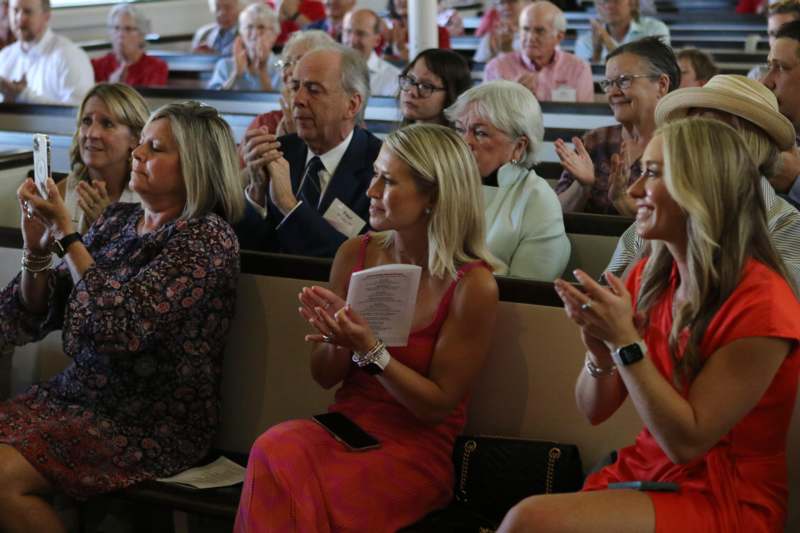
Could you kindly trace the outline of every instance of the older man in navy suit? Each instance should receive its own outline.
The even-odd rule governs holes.
[[[332,257],[345,239],[367,230],[369,200],[366,192],[373,174],[373,166],[382,142],[371,134],[355,125],[361,118],[369,96],[369,74],[363,58],[352,50],[338,45],[311,50],[296,65],[290,83],[293,94],[293,120],[297,133],[277,138],[265,131],[253,130],[245,138],[245,161],[249,184],[246,191],[249,206],[244,220],[237,225],[237,233],[243,248],[325,257]]]

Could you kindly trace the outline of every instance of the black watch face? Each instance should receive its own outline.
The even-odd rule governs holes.
[[[619,349],[619,358],[623,365],[627,365],[626,366],[639,361],[643,359],[644,355],[639,344],[635,343],[630,345],[625,346]]]

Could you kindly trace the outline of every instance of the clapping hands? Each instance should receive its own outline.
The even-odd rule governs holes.
[[[324,342],[353,351],[364,353],[376,344],[377,340],[366,321],[348,305],[342,298],[332,291],[319,286],[303,287],[298,296],[301,306],[298,311],[317,332],[305,336],[306,342]]]
[[[590,156],[580,138],[573,136],[572,141],[575,147],[572,151],[563,139],[557,139],[554,144],[556,152],[564,168],[569,172],[585,187],[590,187],[594,185],[595,181],[595,174],[594,165]]]
[[[88,225],[92,224],[112,202],[107,192],[106,183],[103,181],[92,181],[91,183],[84,181],[80,181],[77,186],[76,191],[78,195],[78,205],[83,212],[86,221]]]
[[[555,290],[564,303],[566,314],[581,328],[584,342],[588,349],[597,356],[609,354],[609,346],[614,347],[623,346],[634,342],[640,338],[634,319],[632,297],[621,279],[610,273],[605,274],[609,287],[602,286],[581,270],[574,271],[577,280],[582,285],[583,291],[561,279],[555,281]]]

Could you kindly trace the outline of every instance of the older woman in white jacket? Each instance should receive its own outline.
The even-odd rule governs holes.
[[[543,121],[540,106],[531,92],[515,82],[497,80],[477,86],[465,92],[446,111],[446,115],[470,147],[475,157],[483,180],[486,203],[487,244],[491,252],[507,266],[507,275],[551,282],[561,275],[569,260],[571,248],[564,229],[562,209],[557,196],[548,183],[531,169],[535,162],[535,154],[543,138]]]

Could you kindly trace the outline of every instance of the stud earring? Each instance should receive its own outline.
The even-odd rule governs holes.
[[[429,207],[426,207],[424,210],[425,215],[430,215],[432,211],[433,210]]]
[[[518,165],[519,161],[518,159],[512,158],[510,161],[511,164],[514,165]]]

